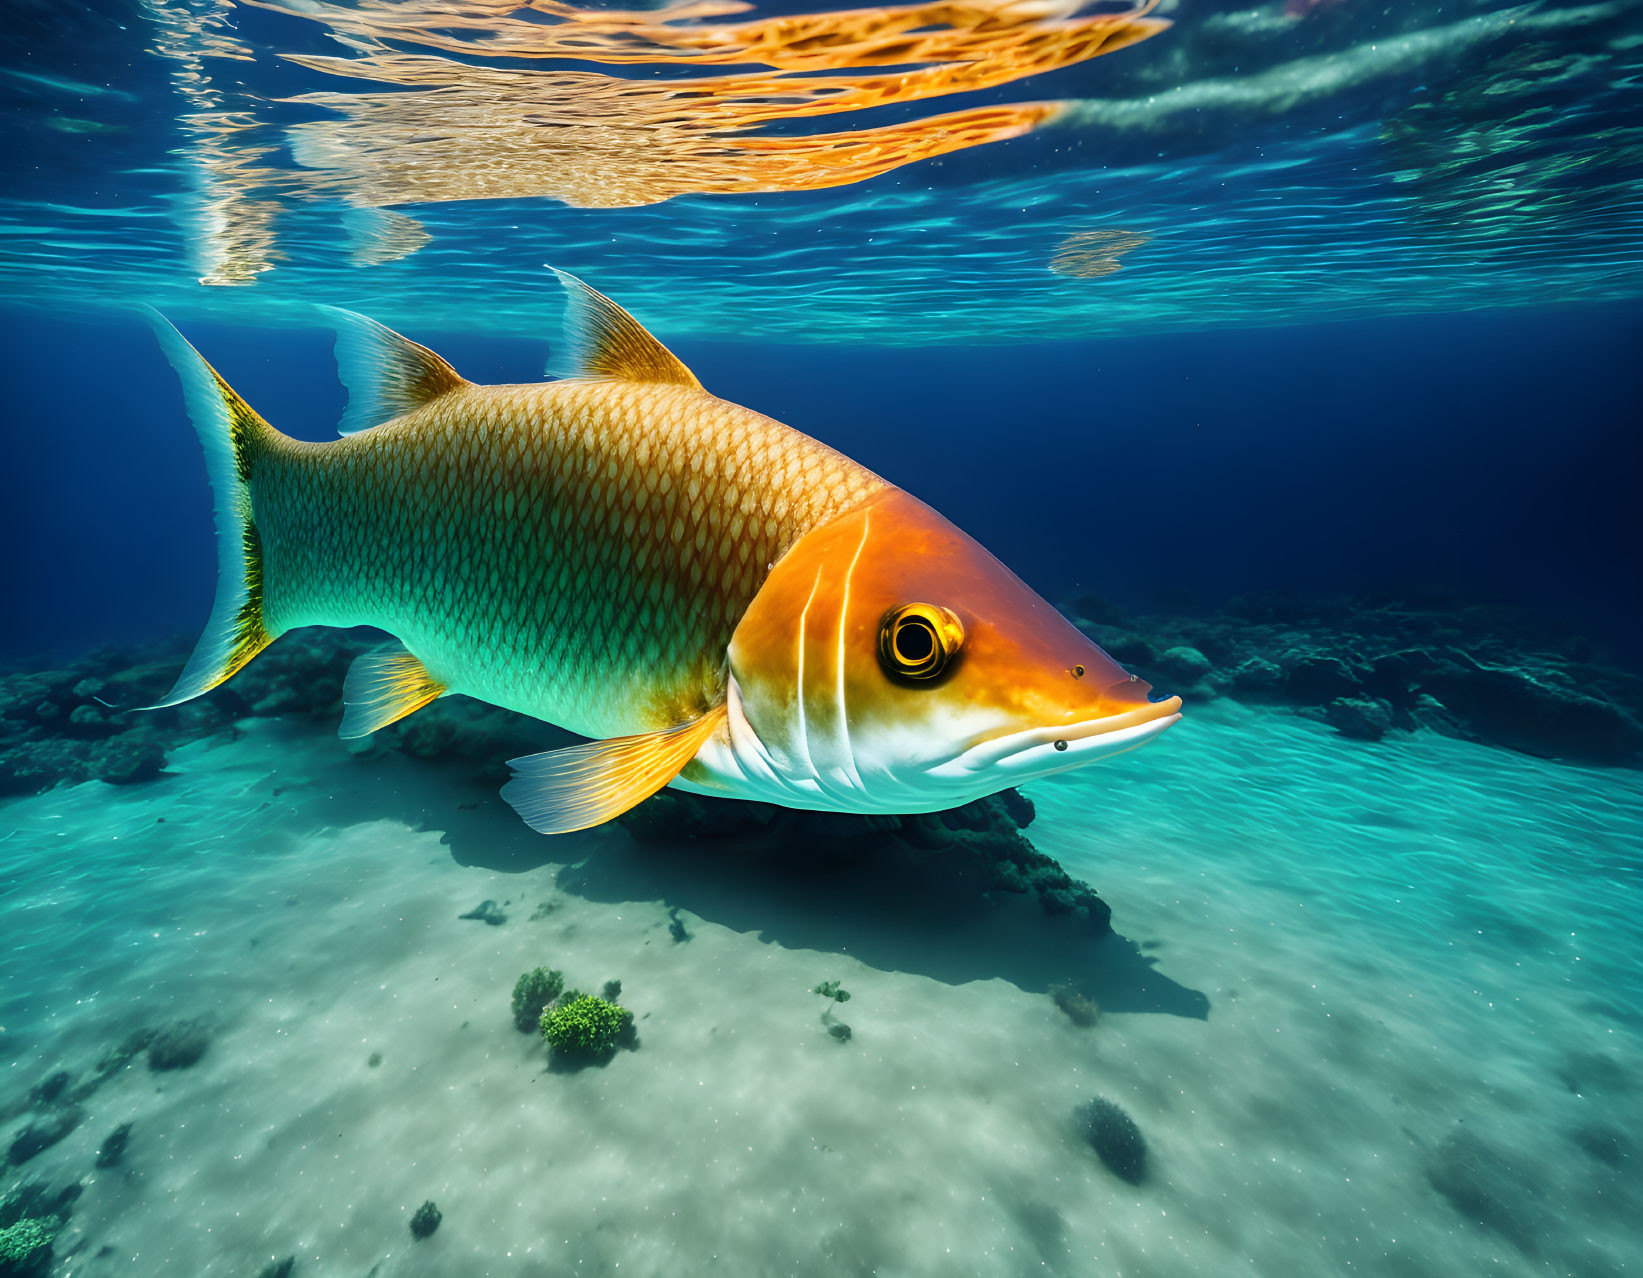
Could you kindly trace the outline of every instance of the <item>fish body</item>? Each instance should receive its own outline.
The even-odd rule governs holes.
[[[345,681],[343,737],[365,736],[446,694],[463,693],[596,738],[591,743],[518,760],[504,795],[533,827],[553,834],[600,823],[669,784],[693,791],[839,811],[929,811],[1136,746],[1176,720],[1180,701],[1150,702],[1148,691],[971,539],[923,503],[824,444],[754,411],[718,399],[624,310],[566,275],[575,376],[542,384],[483,386],[467,382],[434,353],[362,317],[339,311],[339,363],[351,396],[342,439],[320,444],[291,440],[264,421],[162,320],[155,327],[182,380],[217,492],[220,592],[205,634],[164,705],[186,700],[222,683],[283,632],[303,626],[378,626],[399,642],[359,658]]]
[[[381,425],[324,445],[277,441],[254,470],[249,485],[263,539],[265,624],[271,636],[304,626],[375,626],[397,636],[444,687],[599,738],[653,731],[707,711],[723,696],[725,653],[738,620],[774,565],[801,536],[885,486],[873,473],[798,431],[690,386],[573,380],[520,386],[462,386]]]

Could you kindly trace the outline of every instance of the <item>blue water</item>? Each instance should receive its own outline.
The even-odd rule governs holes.
[[[1633,741],[1643,669],[1643,6],[1270,0],[1241,9],[1174,0],[1136,43],[1089,59],[1017,66],[1008,39],[1066,32],[1120,8],[980,1],[917,17],[908,40],[985,16],[966,57],[878,61],[850,16],[714,61],[735,23],[819,10],[788,0],[739,13],[494,10],[448,1],[103,0],[11,6],[0,51],[0,363],[9,399],[0,439],[0,1232],[0,1276],[673,1273],[1623,1275],[1643,1256],[1642,775]],[[533,381],[563,341],[551,262],[627,305],[717,394],[809,432],[934,505],[1186,706],[1185,719],[1145,752],[1025,786],[1038,814],[1023,834],[1112,907],[1112,932],[1093,939],[1025,897],[979,887],[951,850],[879,866],[834,828],[715,841],[613,827],[545,840],[495,797],[502,763],[535,728],[431,709],[426,731],[348,747],[334,737],[344,653],[283,640],[248,675],[150,730],[110,712],[164,689],[212,605],[212,498],[176,380],[132,304],[158,305],[270,423],[301,439],[329,439],[345,405],[319,303],[353,307],[405,331],[477,382]],[[620,977],[639,1049],[569,1072],[508,1020],[514,978],[545,963],[583,990]],[[1489,677],[1433,708],[1377,673],[1351,694],[1235,682],[1252,642],[1288,673],[1330,653],[1378,670],[1392,652]],[[935,71],[989,76],[979,88],[824,113],[814,85]],[[1099,1155],[1075,1115],[1095,1096],[1119,1104],[1147,1139],[1147,1173],[1132,1181]],[[129,1036],[182,1022],[209,1046],[174,1070]],[[1042,101],[1055,112],[984,143],[939,116],[998,119]],[[853,991],[840,1044],[811,989],[829,979]],[[152,731],[153,765],[128,775],[106,750]],[[1363,699],[1411,714],[1359,740]],[[1082,1026],[1051,995],[1067,984],[1101,1004]],[[444,1213],[431,1238],[406,1228],[424,1199]],[[1210,671],[1161,652],[1190,634]],[[585,43],[525,56],[567,29]],[[506,923],[459,918],[492,899]],[[932,151],[888,163],[901,137]]]

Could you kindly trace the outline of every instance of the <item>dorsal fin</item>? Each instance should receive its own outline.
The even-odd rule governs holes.
[[[557,370],[564,376],[679,385],[700,389],[702,385],[686,366],[619,305],[570,274],[550,267],[565,288],[567,299],[565,343],[569,351],[569,367]]]
[[[336,354],[339,376],[349,393],[348,403],[338,434],[352,434],[404,414],[467,382],[437,354],[367,317],[339,308],[326,306],[337,330]]]

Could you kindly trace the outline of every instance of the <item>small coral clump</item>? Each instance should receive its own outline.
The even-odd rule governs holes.
[[[413,1214],[409,1223],[410,1232],[415,1240],[420,1241],[429,1237],[438,1229],[442,1221],[442,1214],[433,1200],[427,1200]]]
[[[576,994],[557,1007],[543,1010],[540,1020],[541,1032],[554,1052],[565,1056],[588,1058],[601,1056],[613,1050],[632,1022],[632,1013],[618,1004],[592,995]]]
[[[1137,1125],[1124,1109],[1114,1102],[1103,1098],[1097,1098],[1080,1107],[1076,1116],[1089,1143],[1109,1170],[1130,1184],[1140,1184],[1146,1177],[1147,1145]]]
[[[521,1033],[528,1033],[537,1026],[544,1010],[559,996],[563,988],[563,975],[557,970],[541,967],[520,975],[513,989],[511,1004],[515,1026]]]
[[[49,1267],[51,1248],[62,1223],[55,1217],[23,1218],[0,1231],[0,1275],[19,1275],[44,1274]]]

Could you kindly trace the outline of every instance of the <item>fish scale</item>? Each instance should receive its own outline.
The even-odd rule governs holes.
[[[279,437],[258,459],[249,483],[254,521],[262,533],[267,592],[263,619],[271,636],[304,625],[374,625],[393,632],[445,686],[597,737],[647,731],[705,710],[724,690],[723,655],[737,622],[777,559],[804,533],[852,507],[885,485],[867,469],[790,427],[690,387],[576,380],[534,385],[464,386],[392,421],[334,442],[312,445]]]

